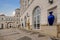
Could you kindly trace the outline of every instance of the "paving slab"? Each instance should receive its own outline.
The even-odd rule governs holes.
[[[6,29],[0,30],[0,39],[3,40],[29,40],[27,39],[32,40],[51,40],[51,38],[43,35],[39,35],[39,33],[37,33],[29,31],[24,30],[20,30],[16,28],[12,28],[10,29]]]

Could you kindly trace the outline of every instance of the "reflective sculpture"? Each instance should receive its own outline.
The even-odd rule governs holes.
[[[52,13],[54,13],[52,11],[48,13],[50,14],[48,17],[48,21],[49,25],[51,25],[52,26],[54,22],[55,17],[54,16]]]

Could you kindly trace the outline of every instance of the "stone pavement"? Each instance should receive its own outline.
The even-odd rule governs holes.
[[[24,30],[20,30],[16,28],[12,28],[10,29],[6,29],[0,30],[0,40],[50,40],[52,39],[48,36],[37,33],[38,32],[33,32]]]

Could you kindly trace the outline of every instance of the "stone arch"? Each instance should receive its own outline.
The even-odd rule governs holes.
[[[40,16],[41,10],[39,6],[36,6],[33,10],[32,16],[32,20],[34,28],[36,29],[40,29]]]
[[[14,26],[12,24],[15,22],[7,22],[7,28],[12,28]]]

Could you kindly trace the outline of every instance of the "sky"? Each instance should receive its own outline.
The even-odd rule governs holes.
[[[16,8],[20,8],[20,0],[0,0],[0,14],[11,15],[12,15],[12,14],[15,10]]]

